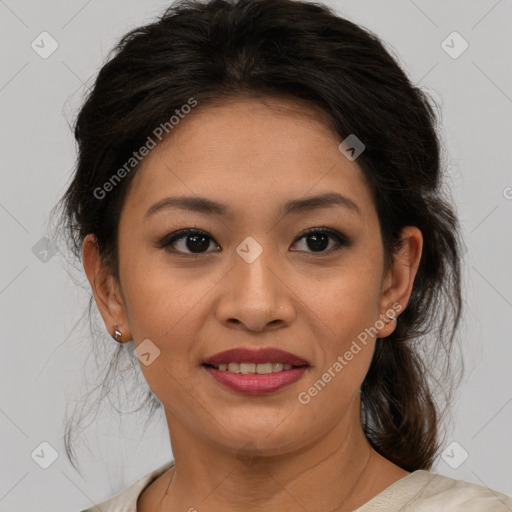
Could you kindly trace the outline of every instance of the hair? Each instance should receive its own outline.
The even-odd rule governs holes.
[[[135,29],[123,36],[109,54],[76,118],[74,128],[78,151],[76,166],[69,186],[57,205],[60,225],[72,255],[80,262],[84,236],[94,233],[102,259],[118,279],[118,224],[123,204],[138,163],[101,199],[93,192],[104,186],[160,126],[193,98],[201,109],[234,99],[285,98],[308,103],[342,140],[354,133],[366,147],[357,159],[372,194],[378,215],[387,270],[400,246],[400,230],[407,225],[417,226],[423,234],[423,251],[408,305],[399,317],[395,331],[383,341],[378,340],[372,362],[361,388],[361,422],[368,440],[378,453],[407,471],[430,469],[440,449],[440,422],[448,407],[442,408],[438,391],[449,401],[454,382],[451,359],[455,335],[461,316],[461,242],[457,215],[445,189],[435,104],[426,93],[413,85],[390,52],[374,33],[344,18],[321,3],[291,0],[188,0],[176,2],[150,24]],[[113,380],[118,377],[120,357],[126,356],[125,344],[121,344],[108,364],[101,397],[107,396]],[[145,392],[141,407],[149,407],[151,414],[162,405],[151,391]],[[65,434],[66,451],[72,464],[74,457],[71,440],[75,425],[67,424]],[[132,362],[130,368],[137,372],[138,364]],[[89,314],[94,299],[89,295]]]

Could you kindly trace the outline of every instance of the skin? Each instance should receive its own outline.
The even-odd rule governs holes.
[[[259,510],[344,512],[357,508],[408,473],[377,454],[370,446],[361,427],[359,391],[370,364],[376,342],[385,344],[396,323],[375,323],[395,305],[401,312],[407,305],[421,256],[423,240],[420,229],[408,225],[402,232],[402,246],[389,273],[384,271],[382,242],[375,205],[357,160],[349,161],[338,149],[341,140],[310,106],[291,100],[237,99],[217,106],[194,110],[146,157],[129,190],[119,223],[119,282],[102,263],[92,234],[83,243],[83,264],[108,333],[118,326],[124,343],[133,339],[135,347],[148,338],[161,352],[149,365],[139,365],[149,385],[164,406],[176,465],[152,483],[139,498],[138,510],[254,511]],[[200,366],[204,359],[227,348],[242,347],[278,347],[306,359],[311,366],[299,381],[269,396],[241,395],[220,385]],[[145,219],[146,210],[163,198],[176,195],[201,196],[227,204],[233,213],[227,217],[177,209],[162,210]],[[298,393],[308,390],[367,327],[381,326],[357,355],[306,405],[298,402]],[[284,216],[278,210],[285,201],[335,191],[347,196],[360,207],[360,215],[340,205]],[[212,238],[206,252],[191,256],[184,238],[174,243],[175,252],[157,245],[166,235],[185,228],[202,229]],[[307,228],[331,228],[353,241],[351,246],[340,246],[335,238],[329,238],[329,246],[319,254],[302,234]],[[235,250],[248,235],[254,238],[264,250],[256,260],[248,264]]]

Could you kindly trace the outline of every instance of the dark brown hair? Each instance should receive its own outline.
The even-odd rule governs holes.
[[[117,240],[119,215],[137,165],[101,199],[93,192],[104,185],[161,124],[165,122],[193,97],[201,108],[235,97],[288,98],[304,101],[318,110],[341,139],[355,133],[366,149],[357,159],[372,192],[378,214],[387,266],[397,251],[400,231],[409,224],[421,229],[424,240],[422,257],[408,305],[400,315],[396,330],[384,341],[378,341],[372,364],[361,388],[363,429],[372,445],[380,454],[408,471],[430,468],[439,449],[440,402],[451,394],[453,379],[442,380],[445,371],[450,376],[450,357],[462,311],[460,268],[462,255],[458,221],[453,206],[445,195],[436,115],[426,93],[414,86],[376,35],[342,17],[322,4],[291,0],[193,0],[174,3],[157,21],[129,32],[119,41],[101,70],[76,119],[75,135],[78,146],[77,167],[65,195],[57,206],[62,210],[60,224],[74,256],[80,260],[83,237],[94,232],[102,255],[117,277]],[[118,361],[127,348],[119,345],[107,369],[102,398],[119,368]],[[153,411],[162,405],[148,389],[141,403]],[[67,456],[72,460],[71,436],[73,429],[68,425],[65,436]]]

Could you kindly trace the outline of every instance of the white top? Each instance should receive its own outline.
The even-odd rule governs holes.
[[[422,470],[417,470],[394,483],[361,507],[353,512],[512,512],[512,499],[500,493],[482,486],[459,480],[455,480],[441,475]],[[126,489],[107,500],[82,512],[137,512],[136,506],[138,498],[147,487],[162,474],[175,464],[173,459],[169,462],[138,480]]]

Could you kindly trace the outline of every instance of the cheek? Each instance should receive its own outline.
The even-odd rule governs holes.
[[[338,392],[352,394],[360,387],[371,362],[377,333],[376,322],[379,318],[380,277],[378,265],[370,259],[360,259],[357,264],[345,266],[333,271],[329,280],[323,279],[310,284],[307,306],[315,314],[311,317],[316,325],[312,328],[316,334],[316,344],[320,351],[318,358],[319,363],[315,370],[314,377],[326,382],[331,390],[336,388]]]
[[[380,292],[380,275],[378,266],[369,261],[360,261],[353,265],[348,264],[341,267],[332,269],[328,276],[324,275],[321,279],[309,283],[306,303],[331,332],[340,340],[346,340],[358,335],[363,330],[373,324],[377,319],[379,314]]]
[[[321,429],[320,423],[329,423],[334,418],[342,418],[348,411],[351,403],[359,397],[359,391],[370,366],[374,351],[376,339],[375,322],[378,315],[374,290],[370,281],[365,288],[359,278],[356,285],[352,286],[346,281],[340,282],[336,290],[325,290],[323,316],[317,323],[316,336],[316,343],[320,350],[316,352],[318,363],[312,370],[309,377],[301,387],[296,401],[304,407],[301,414],[313,422],[324,416],[317,427]]]
[[[152,337],[162,342],[167,338],[172,337],[172,332],[187,328],[190,323],[186,320],[198,310],[197,306],[207,292],[212,286],[211,280],[205,277],[201,278],[201,271],[194,272],[193,269],[171,269],[169,264],[154,259],[132,256],[126,258],[120,270],[125,296],[126,309],[133,337],[136,342],[148,337]]]

